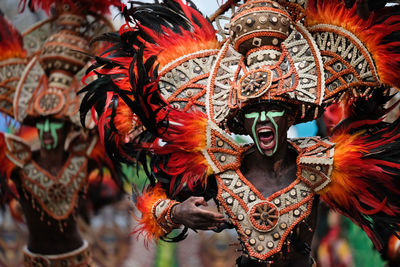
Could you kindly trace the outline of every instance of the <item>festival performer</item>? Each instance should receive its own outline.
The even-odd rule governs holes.
[[[114,42],[114,46],[99,57],[90,70],[99,77],[82,91],[86,93],[81,106],[82,123],[89,110],[100,117],[98,126],[109,153],[114,159],[129,162],[135,157],[149,167],[150,186],[137,201],[137,207],[142,213],[140,232],[150,239],[169,238],[174,241],[183,239],[188,228],[219,231],[227,227],[236,228],[244,253],[237,261],[238,266],[316,266],[310,255],[310,247],[317,216],[316,207],[320,199],[352,220],[366,232],[379,252],[385,247],[381,234],[382,227],[392,232],[398,230],[400,205],[399,198],[400,143],[399,120],[385,124],[381,118],[386,112],[382,105],[391,98],[386,94],[390,87],[399,88],[399,67],[398,34],[400,19],[395,12],[399,6],[379,7],[364,21],[357,13],[357,7],[347,8],[344,2],[339,0],[315,1],[286,1],[254,0],[235,5],[235,1],[228,1],[211,17],[219,30],[219,39],[210,21],[203,17],[191,2],[186,4],[179,0],[167,0],[154,4],[137,3],[122,10],[127,22],[118,33],[105,35],[104,39]],[[354,101],[354,109],[348,111],[348,116],[326,140],[316,137],[288,139],[286,133],[291,125],[318,118],[329,104],[343,100]],[[356,103],[361,98],[370,98],[381,117],[368,119]],[[134,117],[143,125],[141,134],[132,140],[128,138]],[[240,146],[231,135],[249,134],[255,145]],[[211,198],[218,204],[220,213],[212,212],[202,208]],[[224,10],[231,7],[232,15],[224,27]],[[169,232],[183,226],[182,234],[170,237]]]
[[[34,26],[21,36],[2,16],[1,29],[2,50],[0,83],[1,89],[1,110],[22,124],[36,127],[40,141],[40,148],[36,151],[20,138],[3,132],[0,136],[1,150],[0,154],[1,162],[0,171],[2,178],[2,197],[17,197],[22,208],[29,232],[28,243],[24,250],[23,266],[90,266],[91,262],[87,241],[83,240],[78,231],[77,220],[78,207],[83,200],[89,183],[88,178],[91,171],[96,171],[97,175],[93,180],[100,180],[105,167],[116,178],[116,170],[110,160],[105,156],[104,149],[96,135],[89,131],[83,132],[79,122],[79,100],[76,93],[82,85],[80,81],[86,64],[88,60],[89,42],[96,34],[112,30],[111,24],[101,15],[108,12],[108,7],[118,1],[96,1],[96,5],[91,1],[57,1],[21,1],[22,8],[29,6],[30,10],[43,9],[49,14],[51,10],[54,16]]]

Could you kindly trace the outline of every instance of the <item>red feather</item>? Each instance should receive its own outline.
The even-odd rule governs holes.
[[[199,111],[193,110],[188,112],[184,112],[173,109],[169,111],[169,125],[161,135],[161,138],[156,139],[152,144],[140,144],[139,146],[149,150],[156,155],[169,155],[167,163],[162,162],[157,167],[165,173],[171,176],[170,191],[177,195],[185,184],[191,190],[199,185],[205,186],[207,177],[211,174],[212,170],[202,153],[206,146],[206,137],[207,119],[205,114]],[[177,182],[178,184],[177,189],[173,189]]]
[[[399,121],[392,124],[386,124],[378,130],[372,130],[383,123],[379,121],[357,121],[345,127],[335,130],[330,140],[335,143],[334,165],[331,177],[331,183],[324,189],[319,192],[324,201],[343,214],[349,217],[365,231],[371,239],[378,250],[382,249],[382,241],[375,227],[384,225],[389,229],[395,230],[400,220],[400,202],[399,198],[400,192],[400,132]]]
[[[147,247],[147,245],[149,240],[154,239],[156,240],[165,235],[163,228],[159,225],[153,215],[152,210],[154,204],[161,199],[165,199],[167,198],[166,194],[164,190],[161,186],[161,184],[157,184],[156,186],[144,192],[141,196],[137,198],[137,204],[136,206],[142,215],[142,218],[138,219],[139,218],[134,217],[139,223],[138,227],[133,231],[134,234],[139,233],[143,235],[145,239],[145,243]]]
[[[26,58],[26,51],[23,47],[23,40],[21,35],[5,17],[0,14],[0,52],[1,50],[0,57],[0,61],[12,58]]]

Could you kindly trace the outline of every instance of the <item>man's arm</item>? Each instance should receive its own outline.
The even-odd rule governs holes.
[[[191,197],[184,201],[174,206],[172,210],[172,218],[174,222],[184,225],[189,228],[203,230],[215,230],[225,222],[224,216],[222,214],[201,208],[201,206],[208,206],[207,202],[205,201],[204,197]]]
[[[189,228],[203,230],[213,230],[225,222],[224,216],[216,212],[205,210],[199,206],[207,206],[207,203],[203,197],[190,197],[181,203],[172,199],[168,198],[165,190],[159,182],[156,186],[148,190],[137,199],[137,208],[142,213],[142,217],[139,221],[140,227],[134,232],[140,232],[148,239],[158,239],[170,233],[173,229],[178,228],[183,225]]]

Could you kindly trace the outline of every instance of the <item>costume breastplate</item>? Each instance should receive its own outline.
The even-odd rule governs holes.
[[[283,245],[287,242],[287,238],[291,231],[311,213],[313,199],[316,191],[327,185],[330,181],[329,176],[332,168],[334,151],[333,144],[316,138],[300,138],[291,141],[293,147],[297,149],[299,153],[297,160],[297,177],[289,186],[265,198],[242,174],[239,169],[226,171],[216,175],[218,183],[218,200],[236,228],[245,251],[248,255],[259,260],[266,260],[281,251]]]
[[[98,139],[94,137],[90,143],[83,140],[76,139],[70,143],[69,150],[70,155],[60,171],[55,177],[39,166],[32,159],[32,153],[28,144],[18,137],[10,135],[5,135],[6,151],[7,158],[18,168],[21,179],[21,183],[26,199],[29,199],[27,192],[31,195],[32,205],[34,209],[39,204],[43,216],[43,212],[56,220],[62,220],[68,218],[74,209],[78,204],[78,195],[84,188],[87,183],[87,166],[88,158]]]
[[[84,156],[79,156],[71,155],[57,176],[52,175],[32,161],[27,164],[23,167],[21,172],[23,189],[29,192],[36,203],[39,203],[42,209],[51,217],[57,220],[65,219],[69,216],[76,206],[78,201],[78,194],[86,183],[86,172],[87,158]]]

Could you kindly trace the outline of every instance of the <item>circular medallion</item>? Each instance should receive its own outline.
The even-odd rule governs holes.
[[[273,229],[277,224],[279,217],[279,211],[277,207],[272,203],[266,201],[257,204],[253,206],[253,207],[250,211],[250,220],[253,226],[258,230],[263,232],[267,232]]]
[[[56,203],[58,203],[67,198],[67,189],[63,184],[59,183],[54,183],[48,188],[47,192],[50,199],[51,200]]]
[[[37,113],[44,116],[49,115],[56,114],[61,111],[64,107],[66,100],[64,95],[62,92],[56,91],[49,92],[45,90],[44,89],[37,97],[35,102],[34,103],[34,107]]]
[[[253,98],[257,98],[261,96],[267,92],[270,87],[272,83],[272,73],[270,69],[260,68],[262,69],[257,69],[249,72],[240,79],[238,83],[239,84],[238,89],[238,99],[243,102],[249,99]]]

